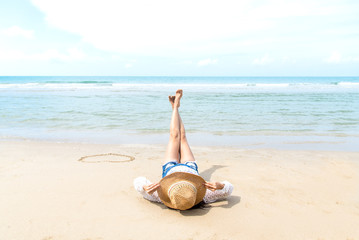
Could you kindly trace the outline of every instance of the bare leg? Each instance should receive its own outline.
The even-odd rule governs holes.
[[[177,90],[174,102],[173,103],[173,108],[170,126],[170,137],[166,152],[165,163],[171,161],[175,161],[180,162],[180,154],[179,156],[181,136],[180,131],[180,119],[179,115],[178,108],[180,104],[180,100],[182,96],[182,90]]]
[[[194,155],[193,154],[188,143],[186,136],[184,125],[181,118],[179,114],[180,130],[180,145],[179,149],[180,155],[179,161],[180,163],[184,163],[188,161],[195,161]],[[172,106],[173,109],[174,107],[175,96],[169,96],[169,101],[171,102]]]
[[[186,136],[184,125],[182,121],[181,117],[179,117],[180,121],[180,135],[181,133],[180,142],[180,162],[183,163],[187,162],[188,161],[195,161],[194,155],[193,154],[188,143]]]

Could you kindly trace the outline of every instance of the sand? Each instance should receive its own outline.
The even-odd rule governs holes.
[[[165,145],[113,145],[20,141],[1,141],[0,149],[0,240],[62,240],[167,239],[359,239],[359,152],[301,151],[291,151],[264,149],[249,150],[237,148],[215,147],[192,147],[198,163],[201,175],[207,180],[229,180],[234,186],[233,195],[226,201],[214,203],[203,208],[186,211],[171,210],[160,204],[152,203],[142,198],[133,188],[133,179],[139,176],[145,176],[153,181],[160,180],[161,165],[165,150]],[[129,156],[105,155],[85,158],[78,162],[83,157],[109,153],[121,154]],[[130,156],[135,158],[132,162]]]

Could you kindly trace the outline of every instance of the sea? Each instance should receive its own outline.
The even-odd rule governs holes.
[[[183,89],[183,96],[179,110],[186,129],[190,145],[241,147],[245,149],[270,148],[302,150],[359,151],[359,77],[229,77],[153,76],[149,77],[103,76],[0,76],[0,140],[32,140],[66,142],[78,142],[112,144],[164,144],[168,141],[171,112],[171,106],[168,100],[168,95],[174,95],[177,89]]]

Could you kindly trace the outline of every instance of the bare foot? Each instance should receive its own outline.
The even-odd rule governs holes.
[[[171,102],[172,108],[173,110],[174,106],[175,96],[168,96],[169,100],[170,104]]]
[[[174,102],[174,107],[178,107],[176,108],[180,107],[180,100],[183,94],[183,91],[180,89],[176,91],[176,94]]]

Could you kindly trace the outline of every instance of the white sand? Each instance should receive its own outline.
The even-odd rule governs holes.
[[[257,150],[248,150],[232,148],[194,147],[193,151],[203,177],[207,180],[229,180],[235,188],[232,196],[226,201],[214,203],[206,208],[180,212],[145,200],[134,189],[132,183],[136,176],[145,176],[154,181],[159,180],[161,173],[161,165],[165,150],[164,145],[104,145],[24,141],[14,142],[0,142],[0,239],[9,240],[25,239],[30,240],[72,240],[153,239],[306,239],[359,239],[359,153],[338,152]],[[104,153],[117,153],[135,157],[134,161],[120,163],[111,161],[121,161],[129,158],[111,155],[86,159],[99,162],[91,163],[77,161],[82,157]]]

